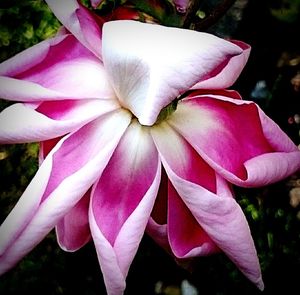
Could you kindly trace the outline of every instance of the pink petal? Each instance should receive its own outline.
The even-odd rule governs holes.
[[[92,195],[90,211],[90,219],[91,229],[108,294],[120,294],[124,291],[125,285],[125,279],[130,265],[136,252],[151,213],[157,193],[160,179],[160,164],[156,150],[148,129],[140,125],[137,121],[133,121],[122,138],[109,163],[103,173],[98,183],[94,188]]]
[[[130,122],[131,118],[130,114],[125,111],[115,111],[108,115],[100,117],[69,136],[64,138],[52,149],[15,207],[0,228],[0,273],[3,273],[12,267],[38,243],[42,240],[45,235],[57,224],[62,217],[70,211],[101,174],[112,154],[122,135]],[[110,130],[114,130],[113,134]],[[88,154],[86,151],[88,147]]]
[[[197,221],[210,238],[200,235],[198,230],[195,236],[189,240],[179,240],[180,236],[175,237],[174,241],[171,240],[171,246],[176,246],[176,249],[181,255],[186,253],[188,246],[196,245],[207,240],[211,248],[212,244],[210,239],[222,250],[226,253],[231,260],[235,263],[244,274],[260,288],[263,288],[259,264],[255,248],[247,222],[241,209],[232,197],[230,190],[226,182],[221,178],[214,174],[213,170],[208,166],[184,140],[165,123],[153,128],[152,134],[156,145],[159,151],[163,165],[175,190],[170,189],[170,201],[169,210],[176,209],[168,214],[176,214],[181,210],[181,216],[187,216],[187,209],[181,204],[182,200],[196,220],[188,219],[188,222],[195,228],[195,221]],[[174,223],[170,229],[170,233],[177,234],[174,227],[180,223],[174,218]],[[186,219],[180,218],[181,222]],[[196,254],[200,253],[198,248]],[[181,237],[184,237],[184,232]]]
[[[104,1],[102,0],[92,0],[90,1],[91,3],[93,8],[97,8],[100,3]]]
[[[70,32],[85,46],[99,58],[101,59],[101,29],[102,23],[101,19],[78,2],[80,1],[72,0],[66,0],[62,1],[58,0],[46,0],[48,5],[55,15]]]
[[[103,24],[103,60],[115,91],[123,106],[131,110],[143,125],[153,125],[161,109],[167,105],[179,95],[186,91],[196,84],[218,74],[233,56],[240,55],[243,51],[240,47],[215,36],[190,30],[171,28],[151,24],[147,24],[134,21],[114,21]]]
[[[60,247],[66,251],[70,251],[72,252],[77,250],[84,246],[88,242],[90,241],[91,237],[88,218],[88,210],[90,198],[90,191],[88,191],[72,209],[60,220],[56,226],[56,230],[57,238]]]
[[[119,108],[118,104],[112,100],[87,100],[83,101],[77,100],[67,100],[63,101],[44,102],[36,105],[36,106],[25,104],[15,104],[7,108],[0,113],[0,143],[16,143],[42,141],[61,136],[76,130],[96,118],[106,113],[110,112]]]
[[[232,57],[224,68],[216,75],[206,80],[200,82],[193,86],[193,89],[223,89],[232,86],[239,76],[243,69],[246,64],[250,54],[251,49],[249,45],[240,41],[231,41],[232,43],[237,45],[243,50],[242,54]]]
[[[221,175],[233,183],[242,186],[260,186],[275,182],[286,177],[299,169],[300,165],[300,153],[297,148],[279,128],[259,110],[257,106],[253,103],[235,99],[225,98],[222,100],[216,97],[201,96],[190,99],[181,102],[176,111],[170,118],[169,123],[174,128],[184,137],[205,160],[212,167]]]
[[[176,8],[178,11],[178,12],[182,13],[186,13],[188,5],[189,5],[190,0],[173,0],[174,5],[175,3]]]

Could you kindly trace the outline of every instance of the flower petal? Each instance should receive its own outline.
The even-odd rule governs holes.
[[[209,165],[221,175],[233,183],[242,186],[260,186],[275,182],[286,177],[299,169],[300,163],[300,153],[297,148],[279,128],[276,124],[266,117],[258,107],[253,103],[224,97],[224,100],[216,97],[200,96],[194,99],[190,99],[180,102],[176,111],[170,118],[168,122],[174,128],[185,138]]]
[[[239,46],[209,34],[194,31],[142,23],[134,21],[114,21],[103,24],[103,61],[116,93],[122,105],[131,110],[143,125],[151,125],[155,122],[159,112],[179,95],[188,90],[198,82],[216,75],[220,72],[233,56],[240,55],[243,51]]]
[[[169,204],[168,209],[168,230],[169,240],[172,251],[177,258],[189,258],[199,256],[203,256],[215,253],[220,250],[208,235],[199,224],[191,212],[186,206],[176,191],[171,183],[169,184],[168,201]]]
[[[239,76],[243,69],[246,64],[250,54],[251,49],[249,45],[240,41],[230,41],[240,47],[243,51],[241,55],[234,56],[230,59],[228,63],[217,75],[210,78],[206,80],[200,82],[193,86],[193,89],[223,89],[232,86]]]
[[[110,112],[119,108],[118,103],[112,100],[99,100],[72,100],[43,102],[35,106],[32,104],[15,104],[7,108],[0,113],[0,143],[16,143],[42,141],[61,136],[76,130],[96,118],[106,113]]]
[[[72,252],[78,250],[91,240],[91,236],[90,231],[88,217],[88,210],[90,198],[90,191],[88,191],[70,211],[60,220],[56,226],[57,239],[60,246],[63,250]]]
[[[108,165],[104,171],[98,183],[94,188],[92,195],[90,211],[90,219],[91,229],[108,294],[120,294],[124,291],[125,285],[125,279],[130,265],[137,250],[140,241],[142,237],[155,201],[160,181],[160,164],[154,144],[147,128],[141,126],[137,121],[133,121],[122,138],[111,159]]]
[[[165,123],[157,127],[152,129],[153,138],[158,149],[164,167],[173,186],[176,191],[170,191],[170,206],[177,211],[171,214],[176,214],[180,208],[180,203],[179,196],[189,210],[202,228],[219,248],[224,251],[229,258],[233,261],[244,274],[260,288],[263,288],[259,264],[255,248],[246,219],[241,209],[232,197],[231,193],[226,181],[215,174],[211,168],[196,154],[182,138]],[[177,243],[177,251],[185,253],[187,249],[176,240],[173,244]],[[204,238],[197,235],[190,245],[205,241]]]
[[[42,164],[36,175],[25,191],[19,201],[0,228],[0,273],[3,273],[12,267],[37,244],[82,197],[101,174],[126,128],[131,120],[131,115],[127,112],[123,110],[118,110],[101,117],[86,125],[76,132],[62,139],[50,152]],[[88,146],[89,152],[85,152]],[[114,130],[113,134],[110,130]]]
[[[0,78],[0,96],[6,99],[27,101],[72,98],[70,99],[87,98],[111,98],[115,96],[113,90],[110,86],[102,63],[88,50],[71,35],[67,35],[63,37],[57,37],[51,42],[38,46],[38,48],[43,49],[43,54],[38,54],[36,58],[31,56],[38,50],[35,46],[29,49],[25,52],[17,55],[0,65],[0,71],[4,74]]]
[[[62,1],[58,0],[46,0],[48,5],[55,15],[70,32],[85,46],[99,58],[101,59],[101,29],[102,23],[101,19],[86,8],[76,0],[66,0]]]

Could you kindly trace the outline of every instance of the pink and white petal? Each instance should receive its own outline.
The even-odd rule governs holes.
[[[103,65],[100,60],[96,57],[87,49],[72,35],[69,35],[59,43],[50,47],[46,56],[41,62],[30,68],[14,76],[14,78],[32,82],[50,90],[56,91],[63,94],[68,97],[77,98],[107,98],[114,97],[114,93],[113,90],[109,84]]]
[[[168,203],[168,232],[169,242],[173,253],[177,258],[184,259],[199,256],[204,256],[219,252],[219,249],[208,235],[203,229],[181,199],[171,183],[169,184]]]
[[[202,254],[201,250],[205,252],[205,250],[211,251],[215,250],[213,243],[227,254],[230,259],[235,263],[244,274],[260,288],[263,288],[259,264],[255,248],[246,219],[241,209],[232,197],[230,189],[225,181],[214,173],[213,169],[208,166],[183,138],[174,131],[166,122],[151,129],[154,141],[159,151],[161,160],[171,183],[169,198],[169,218],[168,223],[170,227],[169,236],[171,246],[180,256],[191,256],[194,254]],[[192,238],[187,238],[183,241],[179,240],[185,234],[176,233],[175,227],[179,225],[176,218],[180,212],[182,215],[181,222],[186,219],[195,230],[196,235]],[[202,235],[197,228],[195,221],[197,222],[208,236]],[[188,213],[187,207],[196,220],[187,219]],[[204,249],[195,248],[198,243],[203,243]],[[185,203],[186,208],[182,206],[181,200]],[[205,244],[206,240],[208,242],[207,249]],[[178,214],[174,218],[171,214]],[[174,237],[170,237],[170,234],[174,234]],[[173,217],[173,224],[170,223]],[[171,213],[171,209],[176,211]]]
[[[170,179],[176,190],[197,221],[221,250],[232,260],[248,279],[252,281],[261,290],[264,288],[258,259],[255,247],[247,221],[240,207],[231,196],[230,189],[227,196],[219,196],[194,183],[189,182],[176,175],[170,168],[165,166]]]
[[[16,143],[42,141],[61,136],[74,131],[103,114],[108,113],[119,108],[118,103],[112,100],[102,100],[77,100],[53,101],[40,103],[35,109],[30,105],[17,103],[3,110],[0,114],[0,143]]]
[[[51,42],[27,49],[24,53],[19,54],[0,65],[0,71],[4,74],[0,78],[0,97],[7,99],[21,101],[47,100],[90,98],[110,98],[114,97],[114,93],[109,83],[102,63],[87,49],[70,34],[65,36],[56,38]],[[32,57],[40,47],[44,54],[37,54],[36,57]]]
[[[26,102],[43,101],[52,100],[67,99],[67,96],[54,90],[48,89],[38,84],[31,82],[8,77],[4,77],[0,76],[0,97],[4,99],[15,101],[22,101]],[[69,99],[73,99],[72,97]]]
[[[82,247],[91,240],[91,236],[88,217],[88,212],[90,197],[90,189],[70,211],[60,220],[56,226],[56,233],[58,242],[61,248],[66,251],[74,252]]]
[[[157,151],[147,128],[142,126],[135,120],[128,128],[125,133],[97,184],[93,189],[90,210],[90,220],[92,236],[94,240],[100,264],[103,274],[108,294],[121,294],[125,287],[125,280],[129,268],[145,230],[158,190],[160,179],[160,169],[161,165],[159,160]]]
[[[275,124],[262,122],[260,112],[255,104],[234,99],[227,98],[223,100],[206,97],[200,97],[198,98],[185,100],[180,102],[176,111],[167,122],[181,134],[209,165],[221,175],[233,183],[242,186],[259,186],[274,182],[286,177],[299,169],[299,152],[296,147],[279,128],[275,128]],[[281,148],[278,148],[279,143],[282,139]],[[269,131],[263,131],[266,127]]]
[[[100,18],[95,15],[76,0],[66,0],[62,1],[58,0],[46,0],[46,2],[55,15],[68,30],[85,46],[99,58],[101,59],[101,29],[102,23]]]
[[[114,89],[123,106],[131,110],[143,125],[151,125],[155,123],[157,117],[161,110],[178,96],[188,90],[198,82],[203,81],[218,74],[225,66],[233,56],[242,54],[243,50],[239,46],[209,34],[193,31],[150,24],[123,20],[125,21],[114,21],[105,23],[103,27],[103,61]]]
[[[232,57],[224,68],[216,75],[207,79],[208,80],[201,81],[192,87],[192,89],[223,89],[232,86],[237,79],[241,73],[243,69],[246,64],[250,54],[251,49],[249,45],[240,41],[230,41],[238,46],[243,50],[242,54]]]
[[[28,48],[14,56],[5,61],[0,64],[0,76],[13,77],[25,71],[26,71],[42,62],[48,54],[51,47],[59,44],[65,40],[69,36],[66,34],[62,34],[60,35],[43,41],[29,48]]]
[[[12,267],[38,243],[42,240],[45,235],[57,224],[62,217],[70,211],[83,196],[100,175],[107,164],[115,148],[131,120],[131,115],[127,112],[122,110],[118,110],[101,117],[86,125],[76,132],[65,137],[52,149],[42,164],[36,175],[23,194],[19,201],[0,228],[0,273],[3,273]],[[110,130],[114,130],[113,134]]]
[[[156,145],[163,159],[172,164],[172,168],[177,174],[186,179],[205,187],[209,190],[215,192],[216,190],[216,181],[214,171],[204,162],[190,145],[166,123],[162,123],[152,128],[152,134]],[[179,258],[185,258],[212,253],[218,250],[216,246],[190,213],[188,209],[180,199],[171,183],[168,183],[168,207],[167,211],[168,221],[168,235],[171,248],[174,255]]]

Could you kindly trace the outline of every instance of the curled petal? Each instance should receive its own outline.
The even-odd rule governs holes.
[[[264,115],[254,103],[228,98],[221,99],[216,97],[201,96],[186,100],[180,103],[175,113],[169,118],[169,124],[179,132],[193,147],[209,165],[221,175],[233,183],[242,186],[262,186],[277,181],[286,177],[299,169],[300,163],[300,153],[297,148],[279,128],[275,123]]]
[[[62,1],[58,0],[45,0],[55,15],[70,32],[85,46],[99,58],[101,59],[101,32],[102,22],[100,18],[95,15],[76,0],[66,0]]]
[[[57,238],[60,247],[66,251],[72,252],[77,250],[84,246],[88,242],[90,241],[91,237],[88,218],[88,210],[90,198],[90,189],[70,211],[60,220],[56,226],[56,230]]]
[[[12,267],[37,244],[82,197],[96,180],[104,169],[121,137],[131,120],[131,116],[125,111],[115,111],[108,115],[103,116],[86,125],[76,132],[62,139],[50,152],[42,164],[37,173],[12,211],[0,227],[0,273],[3,273]],[[89,153],[86,153],[86,146],[90,146]],[[114,129],[114,133],[109,131]]]
[[[209,34],[188,30],[160,26],[132,21],[113,21],[104,24],[103,31],[103,61],[115,91],[123,106],[131,110],[143,125],[151,125],[155,123],[157,117],[161,110],[178,96],[196,84],[218,74],[226,65],[232,57],[241,54],[243,51],[239,46]],[[139,37],[146,36],[142,43]]]
[[[249,57],[251,49],[249,45],[240,41],[230,41],[238,46],[242,49],[242,53],[240,55],[234,56],[230,59],[226,66],[216,75],[203,81],[201,81],[192,87],[194,89],[223,89],[232,86],[237,79],[241,73]]]
[[[159,149],[161,160],[174,189],[170,189],[170,207],[176,211],[168,214],[176,214],[181,210],[181,215],[186,215],[186,209],[181,205],[182,201],[196,220],[189,218],[188,221],[193,229],[197,229],[195,221],[198,223],[208,236],[203,235],[198,228],[197,235],[192,238],[186,238],[182,241],[177,239],[184,237],[184,233],[175,240],[171,241],[171,247],[175,247],[179,254],[185,254],[187,249],[187,245],[194,247],[202,242],[204,246],[202,251],[206,250],[205,240],[209,242],[207,246],[212,246],[210,239],[232,260],[243,273],[261,289],[263,289],[263,285],[256,251],[246,219],[241,209],[232,197],[230,189],[225,180],[214,174],[213,170],[186,144],[186,142],[169,127],[165,126],[158,126],[153,133],[155,143]],[[175,153],[170,152],[169,148],[177,151],[177,161],[173,156],[169,156]],[[199,254],[199,249],[193,253],[188,254]]]
[[[90,219],[91,229],[108,294],[121,294],[124,290],[127,273],[142,237],[153,206],[158,189],[160,177],[160,164],[157,152],[147,129],[134,121],[128,128],[121,140],[104,172],[93,190],[92,195],[90,211]]]
[[[115,109],[119,108],[117,103],[112,100],[74,100],[76,101],[67,100],[63,101],[54,101],[40,103],[35,105],[31,104],[15,104],[7,108],[0,113],[0,143],[16,143],[42,141],[61,136],[76,130],[96,118]]]

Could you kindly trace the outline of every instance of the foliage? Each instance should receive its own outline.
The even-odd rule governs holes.
[[[296,187],[299,176],[267,187],[258,189],[236,189],[237,199],[247,217],[254,240],[256,244],[266,285],[266,289],[263,294],[272,294],[277,293],[292,294],[298,286],[298,279],[300,272],[300,231],[299,208],[291,206],[289,196],[291,189]],[[53,231],[41,244],[19,263],[17,267],[0,278],[0,294],[36,293],[49,294],[104,294],[104,289],[93,246],[89,245],[75,253],[64,253],[57,246]],[[261,294],[258,290],[239,273],[231,262],[222,253],[211,257],[199,258],[192,273],[182,269],[164,252],[145,236],[129,273],[127,294],[154,294],[154,286],[159,281],[163,281],[167,285],[178,285],[183,279],[187,279],[199,289],[201,294],[229,295],[238,294]],[[51,37],[57,30],[60,25],[45,4],[41,1],[2,0],[0,4],[0,60],[4,60],[18,52],[42,40]],[[38,144],[22,144],[18,145],[0,147],[0,177],[1,181],[0,202],[0,219],[3,220],[26,187],[36,171],[38,164]],[[178,16],[166,18],[163,11],[157,10],[155,17],[166,24],[175,24],[182,21]],[[278,84],[273,83],[274,88],[270,87],[270,101],[264,105],[269,111],[278,94]],[[154,11],[148,9],[145,1],[132,1],[144,13],[150,13]],[[0,101],[0,109],[6,108],[7,102]],[[103,11],[115,1],[108,1],[107,7],[103,6]],[[278,104],[284,108],[284,101],[280,100]],[[277,16],[279,12],[272,9],[272,14]],[[284,78],[287,72],[281,71],[280,75]],[[299,138],[295,136],[294,140],[299,144]],[[169,4],[166,9],[173,10]]]

